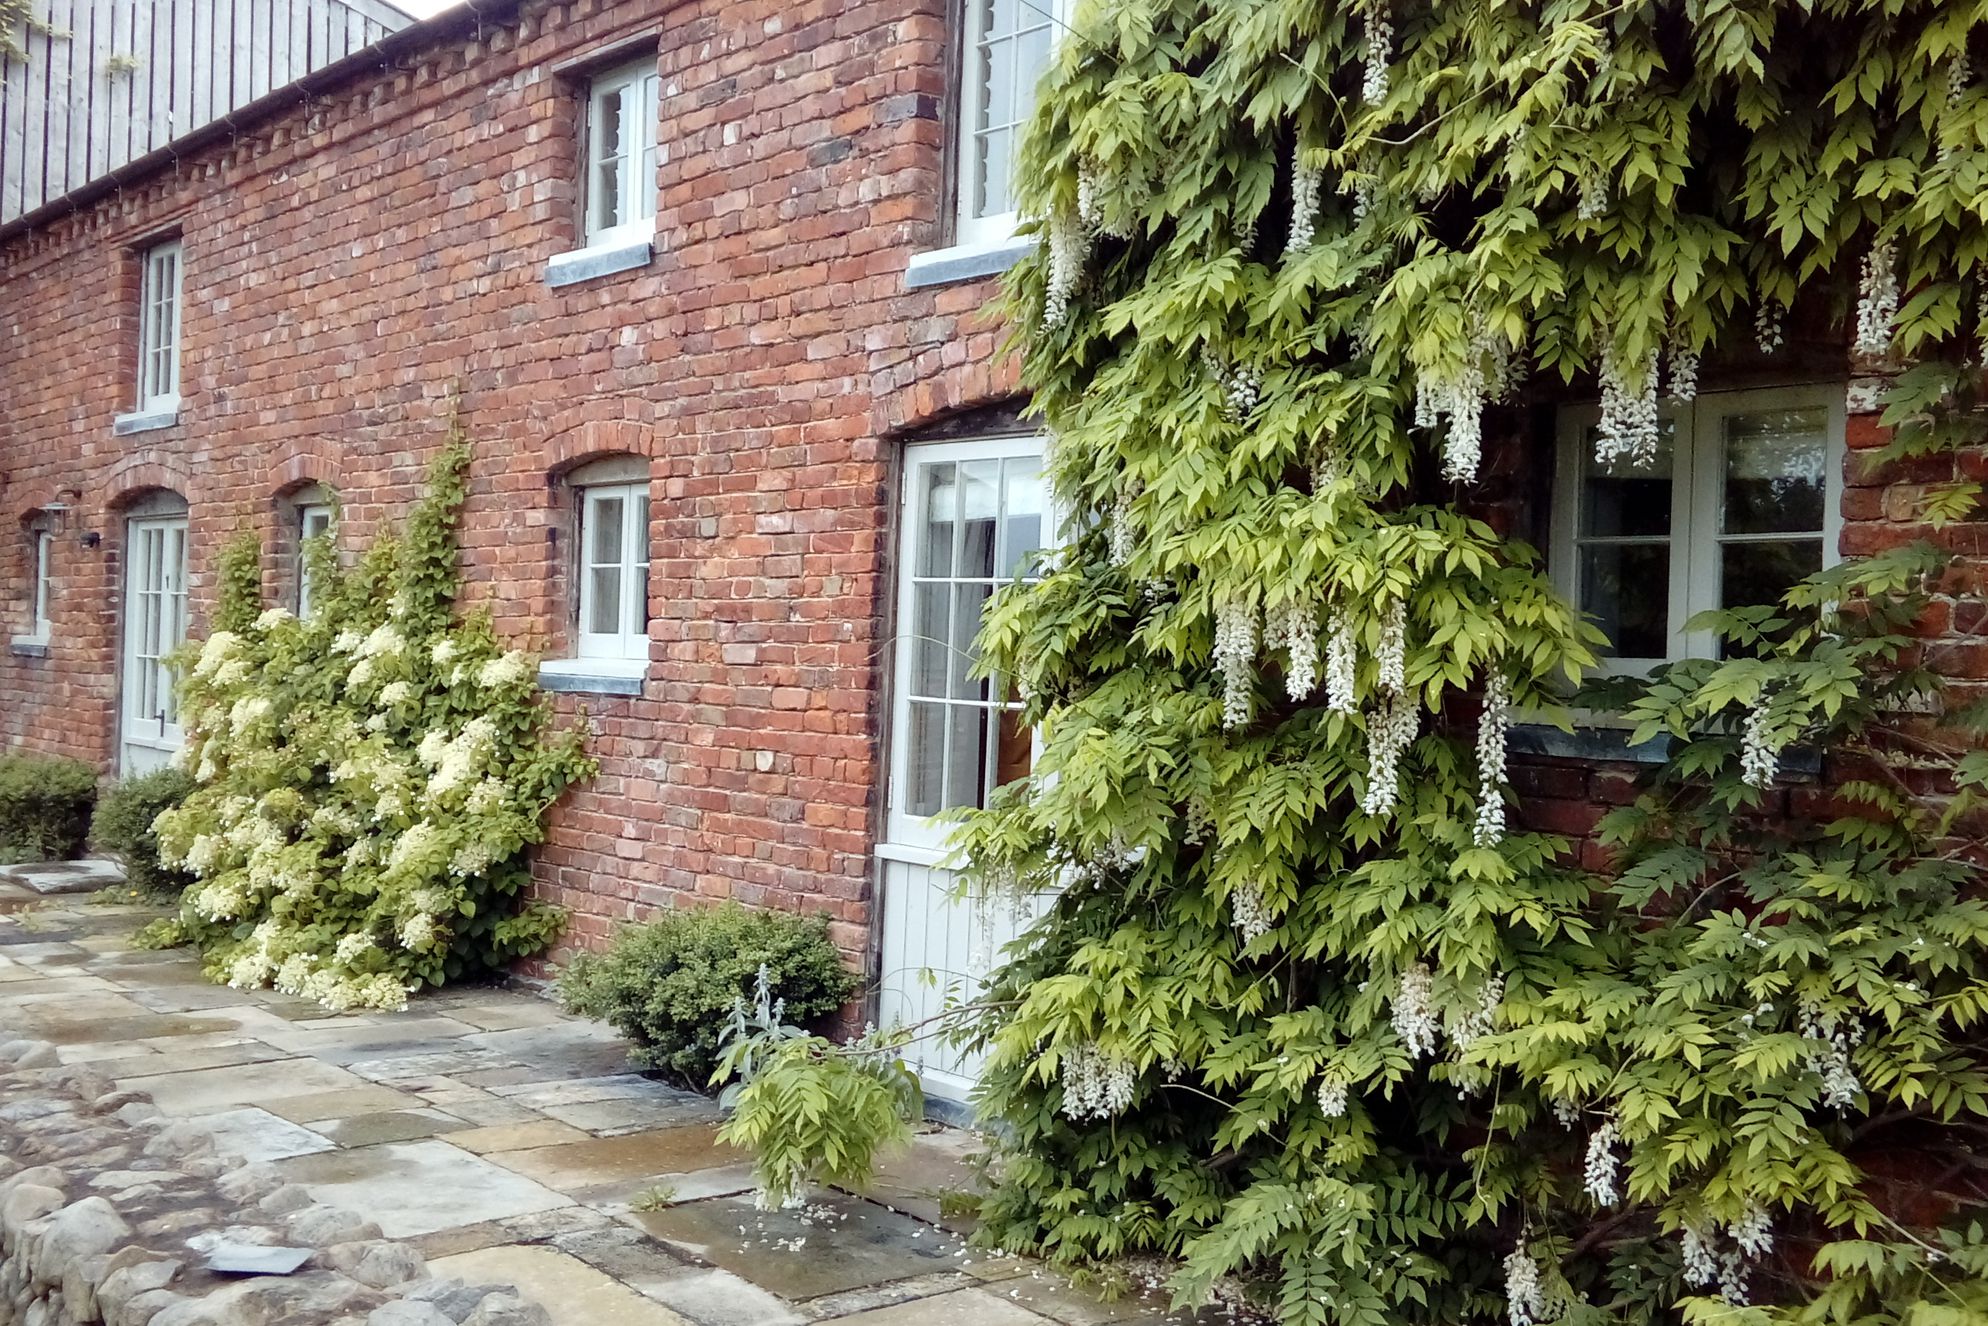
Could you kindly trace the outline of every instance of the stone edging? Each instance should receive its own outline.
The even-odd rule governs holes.
[[[168,1120],[143,1092],[121,1091],[88,1065],[62,1065],[47,1041],[0,1040],[0,1326],[492,1326],[553,1326],[548,1312],[510,1287],[432,1278],[420,1253],[352,1213],[320,1204],[272,1168],[219,1156],[212,1134],[195,1122]],[[208,1249],[214,1239],[312,1249],[304,1268],[288,1276],[227,1277],[204,1269]]]

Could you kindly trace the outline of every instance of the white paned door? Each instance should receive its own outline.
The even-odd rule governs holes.
[[[182,732],[171,675],[165,660],[186,638],[187,523],[183,517],[133,518],[127,523],[127,561],[124,603],[120,765],[126,775],[162,768],[182,746]]]

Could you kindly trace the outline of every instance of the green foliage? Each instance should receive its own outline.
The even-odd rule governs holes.
[[[1911,548],[1824,573],[1776,604],[1714,615],[1726,652],[1598,692],[1674,755],[1606,825],[1617,866],[1597,879],[1550,836],[1502,832],[1503,744],[1475,720],[1474,691],[1547,713],[1592,663],[1593,635],[1551,590],[1532,552],[1470,517],[1477,433],[1502,385],[1534,377],[1591,389],[1626,430],[1681,361],[1747,359],[1790,309],[1846,329],[1854,293],[1864,344],[1916,359],[1889,396],[1890,459],[1941,458],[1983,436],[1974,380],[1988,276],[1988,97],[1972,77],[1978,6],[1935,1],[1321,5],[1309,0],[1119,0],[1082,7],[1042,92],[1017,179],[1045,242],[1011,274],[1009,310],[1073,536],[1035,579],[996,598],[981,634],[984,672],[1015,690],[1043,748],[1035,770],[962,828],[973,887],[1056,894],[990,984],[972,1043],[988,1054],[979,1102],[999,1141],[981,1238],[1072,1264],[1152,1253],[1175,1260],[1183,1300],[1243,1291],[1285,1323],[1983,1321],[1977,1197],[1987,1123],[1988,904],[1981,902],[1982,723],[1966,710],[1944,716],[1911,636],[1935,560]],[[1784,800],[1775,772],[1800,746],[1825,751],[1834,788]],[[1932,524],[1971,518],[1972,485],[1933,486],[1921,510]],[[826,1109],[800,1069],[835,1057],[783,1047],[791,1097]],[[798,1109],[773,1148],[838,1135]],[[1885,1199],[1889,1173],[1921,1180],[1909,1211]]]
[[[82,854],[97,793],[95,770],[83,762],[67,758],[29,755],[0,755],[0,863],[74,859]]]
[[[564,922],[557,908],[519,901],[529,878],[526,854],[542,837],[546,812],[569,784],[593,772],[577,731],[553,733],[530,657],[501,647],[486,613],[457,618],[457,525],[469,456],[467,443],[454,430],[402,535],[378,541],[349,573],[321,545],[307,547],[319,601],[308,620],[262,606],[253,541],[240,539],[222,556],[215,632],[176,659],[193,793],[155,821],[162,861],[195,876],[175,923],[147,935],[151,943],[194,942],[212,979],[303,993],[331,1008],[402,1006],[411,990],[484,972],[545,948]]]
[[[783,1001],[785,1015],[805,1025],[839,1009],[856,985],[828,937],[826,919],[725,904],[716,907],[670,910],[645,923],[620,929],[607,954],[579,954],[560,976],[559,996],[569,1010],[609,1022],[634,1044],[633,1060],[696,1088],[704,1088],[717,1068],[726,1016],[754,991],[756,974],[767,973],[773,998]]]
[[[733,1113],[719,1133],[720,1142],[753,1152],[762,1206],[776,1208],[799,1198],[810,1184],[826,1183],[858,1188],[870,1177],[880,1154],[909,1142],[912,1124],[923,1115],[923,1095],[917,1076],[898,1057],[904,1040],[872,1032],[844,1047],[790,1025],[767,967],[756,976],[754,1004],[735,999],[714,1082],[735,1079],[720,1099]]]
[[[194,780],[181,769],[168,768],[117,781],[98,800],[91,823],[91,836],[96,846],[121,861],[130,885],[145,895],[176,898],[193,880],[185,871],[170,868],[161,863],[154,825],[159,814],[179,806],[194,789]]]

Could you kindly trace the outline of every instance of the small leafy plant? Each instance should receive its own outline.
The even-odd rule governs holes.
[[[569,1010],[610,1023],[634,1044],[633,1061],[695,1088],[704,1088],[717,1066],[726,1016],[754,991],[757,974],[765,973],[774,999],[783,1001],[787,1014],[805,1025],[840,1008],[856,985],[828,936],[826,920],[726,904],[717,907],[671,910],[651,921],[622,929],[605,955],[579,954],[560,976],[559,997]]]
[[[145,897],[177,897],[194,879],[185,871],[162,864],[154,825],[159,815],[180,805],[197,785],[183,770],[169,768],[121,780],[106,790],[98,802],[91,823],[91,837],[97,848],[117,858],[124,868],[129,885]]]
[[[95,773],[88,764],[68,758],[28,755],[0,756],[0,863],[74,859],[83,853],[97,792]]]

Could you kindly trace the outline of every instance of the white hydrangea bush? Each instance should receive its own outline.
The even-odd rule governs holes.
[[[467,452],[458,442],[443,455],[405,534],[374,549],[351,575],[341,575],[324,549],[315,549],[321,608],[308,619],[259,607],[253,540],[229,549],[215,631],[182,653],[178,679],[187,737],[181,757],[196,790],[155,822],[163,859],[195,875],[179,916],[146,936],[155,943],[191,942],[202,948],[209,977],[242,988],[271,987],[314,1000],[330,1010],[402,1008],[412,991],[500,965],[543,948],[560,930],[562,914],[542,903],[521,904],[528,848],[541,840],[546,813],[565,788],[593,769],[573,732],[551,734],[531,657],[501,645],[485,616],[455,616],[454,528]]]

